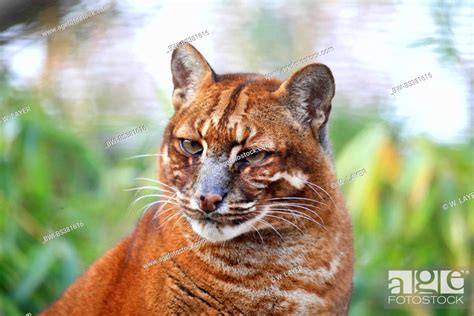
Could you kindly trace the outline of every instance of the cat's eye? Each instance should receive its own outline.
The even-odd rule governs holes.
[[[180,142],[181,148],[187,153],[188,153],[192,155],[197,155],[201,153],[203,149],[202,145],[199,142],[191,140],[186,139],[182,139]]]
[[[262,161],[266,158],[267,154],[267,152],[263,151],[259,151],[251,155],[246,157],[245,159],[248,163],[253,164],[254,164],[258,163]]]

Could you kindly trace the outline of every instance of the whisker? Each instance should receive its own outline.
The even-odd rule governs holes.
[[[311,205],[300,203],[273,203],[269,204],[257,204],[257,206],[291,206],[299,208],[304,209],[312,213],[319,218],[322,222],[324,225],[324,221],[321,217],[317,212],[306,207],[305,206],[305,205],[310,206],[312,206]],[[313,207],[315,207],[314,205]]]
[[[295,199],[311,201],[317,203],[325,205],[326,204],[319,201],[313,199],[301,197],[280,197],[278,198],[262,199],[258,199],[255,201],[260,201],[265,200],[269,201],[286,200],[291,200]]]
[[[281,241],[285,241],[281,234],[276,230],[272,224],[262,219],[259,219],[258,222],[262,222],[270,226],[270,228],[276,232],[280,237],[283,240]]]
[[[175,210],[171,204],[170,207],[167,208],[161,211],[161,209],[158,213],[158,210],[154,215],[153,219],[160,218],[158,217],[162,216],[170,211]]]
[[[145,206],[141,208],[139,212],[142,212],[144,214],[148,211],[149,207],[150,209],[152,205],[153,207],[153,205],[161,202],[161,200],[156,200],[158,201],[155,201],[146,205]]]
[[[158,200],[156,201],[155,201],[146,205],[140,209],[140,213],[141,212],[145,209],[146,209],[145,212],[148,211],[146,210],[155,204],[164,202],[162,200]],[[178,203],[168,201],[166,202],[165,203],[165,204],[169,204],[168,203],[173,205],[180,206],[180,204]],[[157,212],[159,211],[158,209]]]
[[[323,199],[323,198],[318,191],[317,191],[311,186],[311,182],[307,181],[304,183],[306,184],[319,196],[322,201]]]
[[[292,205],[289,203],[273,203],[271,204],[266,204],[270,207],[267,209],[273,209],[273,207],[279,207],[277,206],[287,207]],[[293,219],[294,217],[296,221],[296,219],[294,215],[293,214]],[[310,211],[312,210],[307,209]]]
[[[142,187],[138,187],[129,189],[124,189],[124,191],[131,191],[136,190],[135,195],[134,193],[133,199],[135,199],[139,193],[143,190],[148,189],[154,190],[160,192],[160,191],[176,195],[175,192],[170,191],[163,189],[160,188],[156,186],[140,186]]]
[[[175,222],[175,223],[171,229],[172,231],[176,225],[185,215],[183,213]]]
[[[158,217],[162,216],[168,212],[174,210],[174,208],[170,205],[171,206],[167,208],[162,211],[160,209],[160,212],[157,211],[154,215],[153,219],[160,218]],[[173,214],[172,212],[171,214]]]
[[[335,202],[332,197],[328,194],[326,190],[325,190],[321,187],[318,185],[308,181],[306,181],[306,184],[310,184],[309,185],[311,189],[313,185],[314,186],[318,188],[324,192],[330,199],[333,203],[337,210],[339,211],[339,210],[336,203]],[[318,192],[317,191],[313,189],[313,191],[315,191],[320,196]]]
[[[167,218],[164,222],[161,222],[163,223],[159,225],[157,229],[159,230],[162,226],[164,226],[165,223],[169,222],[172,218],[176,217],[176,216],[181,214],[180,212],[176,212],[176,214],[173,214]]]
[[[133,201],[132,202],[132,206],[136,204],[139,201],[145,198],[150,197],[160,197],[171,198],[169,199],[174,200],[178,202],[180,201],[178,199],[168,195],[164,194],[146,194],[148,195],[144,195],[138,198]]]
[[[290,209],[282,209],[278,208],[274,209],[273,208],[269,210],[269,212],[287,214],[287,215],[291,214],[299,217],[304,218],[311,221],[320,226],[324,229],[326,230],[325,226],[307,215],[298,211]],[[278,211],[288,211],[291,213],[283,212],[275,212],[275,210]]]
[[[132,157],[121,159],[124,160],[128,160],[140,158],[146,157],[157,156],[162,156],[165,154],[142,154],[144,155],[140,155],[130,156]]]
[[[277,218],[285,221],[292,225],[296,228],[303,234],[305,233],[297,226],[293,223],[292,222],[280,217],[267,214],[264,216],[267,216]]]
[[[277,202],[275,203],[269,203],[257,204],[254,206],[262,206],[281,205],[289,205],[301,207],[312,207],[318,210],[322,210],[318,207],[310,204],[304,203],[285,202]],[[307,209],[310,211],[315,212],[315,211],[311,209]],[[315,214],[317,214],[316,212]]]
[[[139,177],[134,179],[139,180],[145,180],[157,183],[165,186],[175,191],[176,192],[180,191],[177,188],[164,183],[158,180],[149,178],[141,177]]]
[[[263,237],[261,235],[259,231],[255,228],[253,224],[250,224],[251,226],[257,233],[259,235],[262,242],[263,244],[264,242]]]
[[[137,196],[142,190],[142,188],[144,188],[143,189],[147,187],[145,186],[146,187],[139,187],[131,189],[124,189],[124,191],[134,191],[132,190],[137,189],[133,197],[134,200]],[[157,186],[156,188],[158,188]]]
[[[132,188],[128,189],[124,189],[123,191],[139,191],[145,189],[150,189],[158,191],[161,191],[174,194],[175,193],[174,191],[170,191],[165,189],[162,189],[156,186],[143,186],[141,187]]]
[[[176,194],[166,200],[163,205],[159,208],[153,217],[153,220],[158,217],[161,213],[161,211],[165,205],[167,205],[169,203],[173,204],[175,202],[171,202],[170,199],[175,197],[176,195]],[[179,204],[178,206],[180,206]]]
[[[148,195],[142,196],[136,199],[135,198],[138,194],[139,191],[137,191],[134,196],[134,200],[131,202],[130,203],[127,209],[127,213],[130,214],[132,210],[134,205],[140,200],[143,198],[150,196]],[[160,195],[162,196],[169,197],[166,195]]]
[[[171,198],[169,199],[174,200],[178,202],[180,201],[177,199],[164,194],[149,194],[140,197],[131,202],[131,203],[128,209],[130,210],[133,206],[141,200],[148,197],[162,197]]]

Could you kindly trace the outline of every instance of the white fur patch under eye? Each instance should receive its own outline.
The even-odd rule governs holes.
[[[263,184],[264,183],[259,183],[255,181],[251,181],[250,184],[253,185],[254,188],[261,189],[267,188],[267,185]]]
[[[269,179],[270,181],[275,182],[281,179],[283,179],[290,183],[292,186],[299,190],[301,190],[305,185],[309,177],[302,172],[301,170],[297,170],[292,174],[287,173],[289,172],[278,172]]]
[[[229,163],[231,164],[236,161],[237,156],[240,151],[241,151],[242,147],[241,145],[237,145],[232,148],[229,157]]]
[[[203,150],[202,154],[200,158],[201,161],[204,161],[205,157],[206,159],[208,149],[208,145],[206,141],[204,139],[202,142]]]

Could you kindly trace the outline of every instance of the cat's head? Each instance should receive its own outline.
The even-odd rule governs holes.
[[[253,74],[216,74],[204,58],[192,45],[186,44],[173,51],[171,66],[174,88],[172,99],[175,112],[165,131],[160,160],[160,178],[177,192],[172,203],[177,204],[196,233],[211,241],[227,240],[250,231],[269,228],[265,223],[281,228],[291,224],[277,217],[287,218],[283,204],[291,199],[268,200],[279,197],[315,197],[307,181],[323,181],[331,171],[330,149],[327,137],[327,124],[335,89],[334,79],[328,67],[321,64],[311,64],[295,72],[284,82],[274,79],[267,80],[264,76]],[[298,211],[314,217],[303,208]],[[275,206],[263,205],[271,203]]]

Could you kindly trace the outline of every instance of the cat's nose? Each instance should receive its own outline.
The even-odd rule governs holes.
[[[194,195],[198,202],[198,204],[201,210],[205,211],[206,213],[210,213],[217,209],[217,205],[223,198],[221,195],[217,194],[205,194],[200,192],[196,192],[195,195]]]

